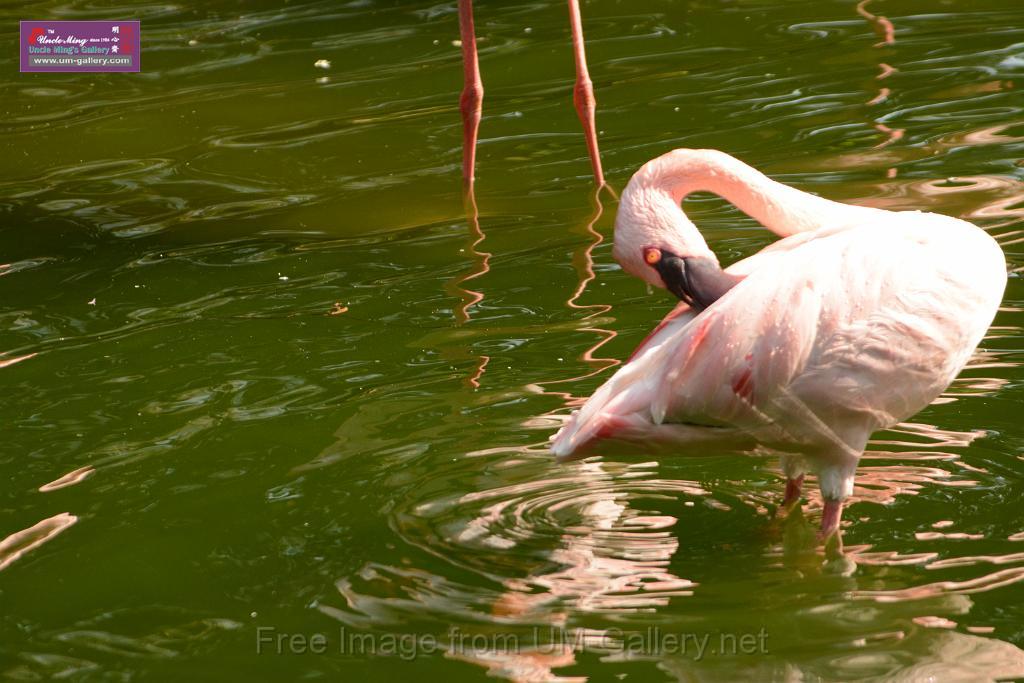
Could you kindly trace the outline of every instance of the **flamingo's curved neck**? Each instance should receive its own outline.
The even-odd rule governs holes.
[[[719,195],[778,235],[785,237],[799,232],[864,220],[877,216],[881,210],[837,203],[776,182],[748,165],[724,153],[713,150],[697,150],[679,149],[649,163],[637,174],[643,184],[661,189],[668,193],[676,207],[689,193],[707,191]]]
[[[632,178],[622,194],[616,221],[613,253],[624,269],[655,286],[664,287],[665,283],[645,260],[646,249],[653,247],[681,258],[705,258],[717,264],[717,259],[695,225],[687,218],[680,204],[687,195],[699,191],[708,191],[723,197],[777,235],[785,237],[804,231],[869,223],[888,213],[883,210],[837,203],[781,184],[725,153],[713,150],[677,149],[647,163]]]

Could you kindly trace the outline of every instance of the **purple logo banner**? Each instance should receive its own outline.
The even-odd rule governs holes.
[[[141,67],[140,52],[140,21],[54,21],[20,21],[20,72],[139,72]]]

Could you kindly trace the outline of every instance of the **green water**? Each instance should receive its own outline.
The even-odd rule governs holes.
[[[557,466],[542,448],[572,400],[592,393],[672,304],[617,269],[609,251],[615,199],[594,199],[586,150],[571,102],[573,70],[565,2],[477,2],[485,92],[474,221],[461,198],[460,60],[455,2],[47,2],[0,4],[0,357],[2,367],[4,431],[0,449],[0,539],[31,528],[0,555],[0,676],[15,680],[459,680],[742,680],[971,680],[1024,675],[1024,283],[1024,99],[1024,13],[1018,0],[874,2],[867,9],[895,26],[894,43],[849,2],[590,0],[583,7],[606,173],[618,191],[641,163],[676,146],[722,148],[786,182],[831,198],[887,208],[926,209],[970,219],[1001,239],[1012,274],[1001,312],[973,362],[942,398],[911,421],[872,440],[845,521],[846,558],[828,560],[812,541],[820,501],[780,528],[768,520],[783,491],[777,462],[722,453],[653,462],[640,455]],[[17,74],[17,19],[141,19],[142,74]],[[686,208],[725,263],[756,252],[773,238],[717,198],[697,197]],[[80,468],[89,475],[71,485],[44,486]]]

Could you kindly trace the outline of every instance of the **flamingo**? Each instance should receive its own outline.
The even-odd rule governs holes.
[[[675,149],[643,165],[623,191],[615,224],[613,255],[626,271],[681,299],[619,370],[584,403],[552,438],[551,449],[560,462],[602,451],[604,445],[686,453],[708,448],[750,450],[760,447],[779,452],[787,481],[781,512],[792,510],[799,502],[805,472],[816,472],[824,504],[819,538],[827,542],[838,530],[844,501],[852,492],[855,470],[871,434],[913,416],[946,389],[970,358],[996,314],[1007,280],[1004,252],[986,232],[963,220],[921,211],[891,211],[834,202],[776,182],[736,158],[716,150]],[[783,239],[724,269],[680,204],[688,194],[705,190],[721,196]]]
[[[481,115],[484,90],[479,68],[473,14],[472,0],[459,0],[458,5],[461,43],[464,71],[464,87],[459,101],[463,119],[463,177],[468,190],[472,192],[475,175],[476,146]],[[574,101],[584,132],[596,185],[601,188],[605,186],[596,133],[595,115],[596,103],[586,60],[581,15],[578,0],[568,0],[568,5],[573,42],[576,68],[576,81],[574,89]]]

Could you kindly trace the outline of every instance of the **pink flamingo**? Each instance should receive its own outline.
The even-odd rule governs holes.
[[[914,211],[893,211],[841,204],[782,185],[727,154],[712,150],[677,149],[643,165],[623,192],[615,226],[614,256],[627,272],[668,290],[682,300],[613,376],[578,410],[552,440],[551,450],[562,461],[589,455],[602,443],[695,452],[702,447],[748,450],[761,446],[781,452],[787,486],[781,510],[788,511],[798,503],[805,470],[816,472],[824,503],[820,536],[827,540],[838,528],[844,499],[851,494],[856,467],[872,432],[891,426],[924,408],[952,382],[984,335],[1000,304],[1007,277],[1004,255],[990,235],[968,222],[941,215]],[[720,195],[783,239],[724,270],[696,227],[681,210],[680,201],[697,190]]]
[[[473,17],[472,0],[458,0],[460,33],[464,66],[464,88],[460,100],[463,122],[464,139],[463,158],[463,176],[470,190],[474,182],[476,145],[481,117],[484,90],[479,68]],[[596,184],[600,187],[605,185],[597,141],[595,121],[595,100],[586,60],[581,17],[578,0],[568,0],[576,66],[576,82],[574,90],[574,100],[584,131]]]

